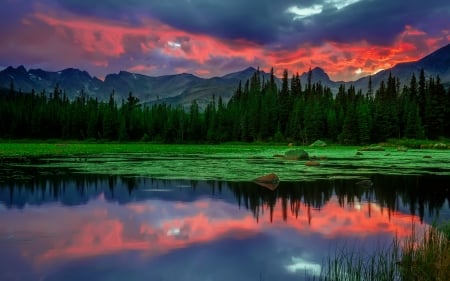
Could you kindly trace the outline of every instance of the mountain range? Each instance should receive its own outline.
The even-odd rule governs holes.
[[[57,84],[64,91],[69,98],[74,98],[79,95],[82,90],[87,94],[102,100],[107,100],[114,90],[116,100],[125,99],[131,91],[142,103],[148,104],[164,102],[170,104],[180,104],[186,107],[195,99],[202,108],[214,97],[222,97],[225,102],[231,98],[240,81],[244,84],[254,73],[256,69],[252,67],[247,68],[241,71],[228,74],[220,77],[202,78],[186,73],[154,77],[122,71],[116,74],[108,74],[103,81],[96,77],[92,77],[88,72],[72,68],[54,72],[37,69],[27,70],[24,66],[14,67],[10,66],[0,72],[0,88],[10,88],[12,82],[15,89],[24,92],[29,92],[33,89],[37,92],[45,91],[52,92]],[[442,82],[450,84],[450,44],[439,49],[425,57],[417,61],[398,64],[391,68],[379,72],[371,76],[373,88],[377,88],[382,80],[386,81],[390,73],[394,76],[398,77],[401,83],[408,83],[413,72],[418,77],[420,70],[424,69],[426,75],[440,76]],[[319,82],[328,87],[335,93],[341,84],[354,85],[356,89],[361,89],[365,91],[368,87],[369,76],[350,82],[332,81],[323,69],[317,67],[311,70],[312,76],[312,82]],[[308,73],[304,72],[300,77],[303,85],[307,82]],[[260,71],[261,75],[267,80],[270,74]],[[279,78],[276,83],[280,83]]]

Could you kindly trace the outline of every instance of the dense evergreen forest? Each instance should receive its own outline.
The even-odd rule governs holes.
[[[343,84],[336,95],[319,83],[312,83],[311,70],[307,81],[301,81],[298,74],[288,77],[288,70],[284,71],[280,88],[276,84],[273,70],[266,81],[258,70],[244,85],[240,83],[230,101],[226,105],[221,98],[215,98],[202,110],[194,100],[189,108],[159,104],[148,106],[140,104],[138,99],[130,92],[127,99],[117,103],[113,90],[108,101],[100,101],[81,92],[75,100],[69,100],[62,89],[57,85],[52,93],[41,92],[21,93],[14,89],[14,84],[0,92],[0,138],[11,139],[65,139],[125,141],[157,141],[169,143],[191,143],[241,141],[248,142],[259,141],[292,142],[300,144],[309,144],[318,139],[345,144],[365,144],[382,141],[392,138],[429,138],[450,137],[450,88],[446,90],[438,77],[426,78],[423,69],[417,77],[413,74],[408,85],[400,85],[399,79],[390,75],[387,81],[382,81],[378,88],[373,88],[370,79],[367,92],[357,91],[352,86],[346,89]]]

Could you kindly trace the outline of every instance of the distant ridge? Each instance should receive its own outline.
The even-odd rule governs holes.
[[[402,63],[400,63],[391,68],[379,72],[372,76],[372,81],[374,88],[378,87],[382,80],[386,81],[388,79],[389,73],[398,78],[402,84],[409,83],[413,73],[418,77],[421,69],[424,69],[425,75],[428,76],[439,76],[442,82],[449,83],[450,81],[450,43],[432,53],[417,61]],[[356,88],[367,89],[369,77],[364,77],[354,82],[349,83],[354,84]]]
[[[75,98],[82,91],[101,100],[107,100],[114,89],[115,98],[119,100],[126,98],[131,91],[142,103],[148,104],[164,102],[170,104],[180,104],[187,107],[193,100],[197,100],[200,106],[206,105],[213,97],[221,97],[226,103],[231,97],[241,80],[243,84],[256,72],[255,68],[251,67],[219,77],[207,78],[202,78],[187,73],[154,77],[122,71],[116,74],[108,74],[103,81],[91,76],[88,72],[72,68],[52,72],[39,69],[32,69],[28,70],[23,66],[13,67],[9,66],[0,72],[0,88],[9,88],[12,81],[15,89],[24,92],[29,92],[33,89],[37,92],[45,91],[51,93],[57,84],[66,93],[69,98]],[[416,73],[417,77],[422,67],[427,75],[439,76],[443,83],[450,83],[450,43],[432,53],[417,61],[398,64],[391,68],[382,71],[372,76],[372,84],[374,88],[378,87],[382,80],[387,80],[389,73],[399,78],[401,83],[409,83],[412,73]],[[366,91],[368,86],[369,76],[350,82],[332,81],[322,68],[316,67],[311,70],[311,79],[313,83],[319,82],[336,92],[340,84],[353,85],[358,89]],[[307,83],[308,73],[304,72],[300,77],[303,86]],[[261,75],[267,80],[271,76],[261,70]]]

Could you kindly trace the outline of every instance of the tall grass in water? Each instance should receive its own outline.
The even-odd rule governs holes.
[[[398,262],[400,254],[400,249],[396,238],[390,246],[380,246],[378,249],[371,253],[364,253],[364,249],[349,249],[345,247],[335,252],[334,256],[328,258],[319,277],[312,278],[313,280],[326,281],[362,281],[375,280],[379,281],[390,280],[399,280]]]
[[[440,227],[430,227],[426,232],[422,239],[418,239],[413,235],[406,240],[403,246],[400,264],[400,274],[403,280],[426,281],[450,281],[450,222]]]
[[[450,222],[442,227],[431,227],[427,229],[423,235],[417,235],[413,229],[411,236],[403,241],[396,237],[391,245],[387,247],[380,247],[372,253],[366,254],[360,251],[353,249],[344,248],[336,252],[336,254],[328,258],[319,277],[312,277],[312,280],[325,281],[408,281],[450,281]]]

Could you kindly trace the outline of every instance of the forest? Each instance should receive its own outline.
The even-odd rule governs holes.
[[[226,104],[222,99],[213,97],[205,108],[200,108],[197,102],[193,101],[189,108],[164,104],[144,105],[130,92],[126,100],[117,101],[113,89],[108,101],[100,101],[81,90],[77,98],[70,100],[57,84],[51,93],[41,92],[22,93],[15,89],[12,81],[10,88],[0,90],[0,139],[41,139],[123,141],[148,141],[170,143],[216,143],[236,141],[249,142],[289,142],[306,145],[318,139],[348,145],[366,144],[383,141],[392,138],[436,139],[450,136],[450,88],[446,89],[438,77],[426,77],[422,69],[418,75],[412,74],[409,84],[401,85],[398,78],[391,75],[375,89],[370,78],[367,92],[341,85],[336,95],[320,83],[312,83],[311,70],[306,81],[300,81],[298,73],[289,78],[286,69],[278,87],[273,69],[266,80],[258,69],[250,79],[238,85],[231,99]]]

